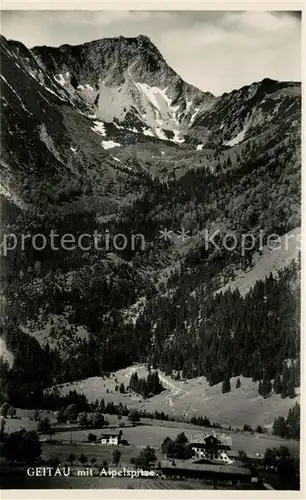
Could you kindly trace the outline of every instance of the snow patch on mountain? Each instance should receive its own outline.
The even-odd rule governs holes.
[[[152,130],[145,128],[147,127],[142,127],[143,136],[144,135],[154,137],[154,134]]]
[[[29,71],[30,76],[36,80],[37,82],[38,80],[38,79],[36,75],[31,71]]]
[[[61,97],[58,93],[54,92],[51,88],[45,85],[42,85],[42,87],[46,89],[46,90],[54,95],[59,99],[63,101],[65,101],[65,99]]]
[[[64,74],[58,74],[60,75],[55,75],[54,78],[60,85],[65,86],[67,82],[66,81],[63,75]]]
[[[159,124],[161,120],[165,127],[166,126],[179,124],[177,117],[177,112],[180,106],[179,105],[175,106],[172,105],[172,101],[166,93],[167,87],[165,89],[161,89],[158,87],[152,87],[144,83],[135,82],[136,88],[145,95],[150,105],[155,108],[157,122],[158,120]]]
[[[134,104],[131,84],[127,79],[121,86],[112,87],[106,85],[103,81],[100,83],[99,96],[96,112],[97,116],[107,122],[113,122],[116,118],[120,123],[124,120],[128,112]]]
[[[190,125],[192,125],[195,120],[196,117],[200,110],[200,108],[196,108],[191,116],[190,121]]]
[[[138,134],[139,132],[134,126],[133,128],[127,127],[126,130],[127,130],[134,133]],[[123,126],[122,128],[124,128]]]
[[[115,127],[116,128],[119,130],[122,129],[124,129],[124,127],[120,125],[115,122],[113,122],[113,124]],[[130,130],[132,129],[127,129]]]
[[[91,127],[91,131],[92,130],[99,135],[106,136],[106,132],[105,127],[103,122],[98,120],[99,121],[94,121],[94,127]]]
[[[155,130],[157,137],[163,140],[167,140],[167,138],[164,132],[161,128],[157,127],[159,128],[156,128]]]
[[[171,141],[177,144],[180,144],[185,142],[185,140],[182,136],[181,138],[181,132],[178,130],[173,130],[174,136],[170,141]]]
[[[157,136],[165,140],[166,138],[161,130],[179,130],[182,128],[178,118],[179,105],[173,106],[172,100],[167,94],[167,88],[163,89],[149,85],[145,83],[135,82],[129,73],[127,74],[123,84],[111,87],[104,82],[100,82],[99,97],[96,112],[97,116],[107,122],[114,122],[114,126],[118,129],[123,125],[118,125],[115,121],[123,122],[130,111],[137,120],[142,121],[146,130],[150,129],[154,130],[158,129],[156,133],[149,134],[152,136]],[[128,130],[136,133],[139,131],[133,126],[129,126]]]
[[[14,94],[18,99],[21,104],[23,110],[27,112],[27,113],[31,115],[32,113],[29,111],[28,111],[19,95],[17,93],[8,82],[3,75],[0,75],[2,79],[7,85]]]
[[[97,97],[98,91],[93,88],[90,84],[86,83],[87,84],[81,85],[81,84],[77,86],[77,94],[87,103],[91,106],[93,106]]]
[[[151,87],[148,85],[144,83],[135,82],[136,87],[142,92],[145,94],[148,99],[153,105],[153,106],[159,110],[161,110],[162,104],[161,99],[165,99],[164,98],[162,91],[157,87]]]
[[[232,147],[238,144],[244,140],[245,136],[246,133],[248,129],[248,125],[244,125],[246,126],[232,139],[223,143],[226,146]]]
[[[116,147],[120,147],[121,145],[121,144],[116,142],[112,140],[108,140],[110,141],[102,141],[102,143],[101,143],[103,148],[107,150],[108,149],[110,149]]]
[[[2,338],[0,338],[0,358],[1,358],[8,363],[9,367],[12,368],[14,360],[14,356],[8,349],[5,340]]]
[[[189,113],[190,110],[193,103],[192,101],[188,101],[187,99],[186,104],[186,114]]]
[[[196,150],[202,150],[203,148],[203,144],[200,144],[196,146]]]

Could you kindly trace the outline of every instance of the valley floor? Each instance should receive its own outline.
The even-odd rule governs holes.
[[[29,477],[26,472],[26,466],[8,464],[3,458],[0,467],[0,475],[3,489],[47,489],[51,488],[56,489],[117,489],[213,489],[213,484],[209,480],[177,478],[163,478],[160,474],[151,478],[138,478],[122,477],[112,478],[99,476],[101,468],[106,461],[110,468],[115,468],[113,461],[114,446],[101,445],[99,439],[105,428],[97,429],[80,429],[74,424],[66,424],[54,432],[51,443],[46,435],[41,435],[42,453],[42,459],[48,463],[51,459],[59,461],[59,467],[70,467],[73,472],[70,477]],[[161,445],[167,436],[174,440],[179,433],[184,432],[190,442],[197,436],[212,432],[212,429],[205,428],[191,424],[172,421],[165,422],[152,419],[142,419],[138,425],[132,426],[127,417],[123,417],[119,421],[117,415],[106,415],[109,422],[109,428],[117,432],[119,424],[123,433],[121,438],[127,441],[128,445],[118,447],[121,455],[118,469],[131,468],[131,459],[137,457],[143,448],[149,446],[153,448],[156,456],[156,464],[162,462],[165,458],[161,451]],[[258,454],[263,455],[267,448],[278,448],[282,446],[287,446],[294,457],[299,455],[299,445],[297,441],[283,439],[271,435],[227,430],[225,433],[232,436],[232,451],[237,453],[242,449],[251,458]],[[34,410],[23,410],[17,409],[17,418],[6,418],[6,431],[11,432],[24,428],[28,430],[37,430],[37,422],[33,420]],[[217,489],[252,489],[256,487],[251,484],[242,484],[235,486],[229,483],[218,482]],[[39,414],[40,418],[48,417],[53,425],[57,421],[54,412],[41,410]],[[88,443],[88,436],[90,432],[95,434],[98,439],[96,443]],[[78,471],[87,471],[92,470],[92,475],[87,475],[78,476]],[[82,465],[79,459],[82,454],[86,457],[86,463]],[[69,456],[74,455],[74,462],[69,464]],[[234,458],[235,462],[239,466],[239,458]],[[92,467],[92,459],[96,461]],[[222,431],[213,430],[217,433]]]
[[[251,455],[258,453],[263,455],[267,448],[277,448],[281,446],[287,446],[293,453],[299,454],[299,441],[290,440],[271,435],[237,431],[224,430],[220,431],[191,424],[178,422],[167,422],[151,419],[141,419],[141,423],[133,427],[125,416],[119,421],[116,415],[105,415],[110,424],[108,428],[115,428],[117,432],[119,423],[123,433],[122,438],[128,441],[129,447],[119,447],[122,451],[122,458],[126,463],[130,463],[130,458],[139,454],[141,448],[149,446],[158,451],[166,436],[174,439],[179,433],[184,432],[189,441],[195,436],[213,432],[224,432],[232,437],[232,449],[236,451],[242,450]],[[67,425],[67,430],[56,431],[52,438],[55,442],[59,441],[55,445],[43,442],[43,458],[57,457],[66,460],[68,455],[72,452],[78,455],[84,453],[89,459],[94,457],[100,460],[111,461],[113,447],[104,447],[99,444],[89,444],[87,440],[89,432],[95,433],[98,438],[105,429],[76,429],[76,424]],[[6,431],[11,432],[24,428],[28,430],[37,430],[37,422],[28,418],[22,418],[6,419]],[[41,418],[47,417],[54,422],[55,418],[51,412],[41,412]],[[24,410],[18,410],[18,414],[22,414]],[[44,436],[45,441],[48,436]]]

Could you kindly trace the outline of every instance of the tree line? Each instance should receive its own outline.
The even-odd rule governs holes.
[[[160,381],[159,376],[157,371],[152,372],[150,371],[146,378],[142,378],[138,376],[137,372],[133,372],[130,379],[129,383],[129,387],[135,392],[140,394],[145,398],[153,396],[165,390]]]
[[[297,402],[292,409],[290,409],[288,413],[287,418],[282,417],[278,417],[274,420],[273,427],[273,434],[285,438],[300,440],[300,406]]]

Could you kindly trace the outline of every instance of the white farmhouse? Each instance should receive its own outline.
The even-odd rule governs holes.
[[[104,431],[101,436],[101,445],[108,445],[117,446],[119,445],[121,441],[122,431],[117,432],[114,430],[110,430],[108,431]]]

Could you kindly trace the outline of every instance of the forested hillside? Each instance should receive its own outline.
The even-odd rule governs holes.
[[[212,386],[222,382],[224,394],[230,390],[229,380],[240,375],[257,381],[260,396],[267,397],[272,391],[292,399],[299,384],[300,265],[297,248],[291,263],[283,257],[284,247],[274,252],[280,252],[279,266],[261,273],[261,279],[242,292],[222,287],[265,262],[258,259],[272,234],[282,238],[300,226],[300,105],[300,83],[265,79],[217,98],[183,82],[146,37],[106,39],[75,47],[63,46],[59,48],[37,47],[31,51],[18,42],[2,39],[2,142],[5,146],[1,192],[1,236],[15,234],[16,246],[3,252],[1,292],[1,336],[7,355],[1,362],[1,399],[20,407],[43,407],[46,403],[43,391],[47,387],[100,375],[142,362],[178,379],[204,376]],[[19,247],[23,235],[28,234],[48,239],[53,230],[58,238],[71,233],[76,240],[86,234],[99,233],[99,248],[91,245],[85,250],[77,246],[72,252],[60,246],[55,250],[48,244],[41,250],[34,248],[29,238],[24,248]],[[129,238],[138,234],[137,243],[118,250],[110,237],[119,233]],[[142,382],[132,381],[135,390],[146,396],[152,391]],[[117,65],[117,57],[123,47],[126,51],[121,70]],[[207,244],[206,235],[216,233],[215,244]],[[224,243],[234,238],[238,242],[229,249]],[[245,234],[254,243],[244,248]],[[156,381],[153,392],[163,392]]]

